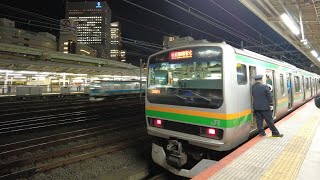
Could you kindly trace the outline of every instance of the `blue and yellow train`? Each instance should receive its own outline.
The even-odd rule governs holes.
[[[113,96],[123,96],[136,95],[140,94],[140,92],[144,93],[145,89],[145,83],[143,80],[141,83],[141,89],[140,86],[140,81],[135,80],[127,81],[120,81],[100,80],[96,80],[91,83],[89,87],[89,91],[90,101],[99,101],[103,100],[108,97]]]

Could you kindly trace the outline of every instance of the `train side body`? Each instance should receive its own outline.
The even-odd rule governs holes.
[[[148,134],[154,136],[156,140],[153,144],[152,157],[155,162],[175,174],[192,178],[198,171],[201,166],[209,166],[212,162],[202,160],[191,169],[186,170],[187,160],[198,155],[194,151],[228,151],[238,146],[251,136],[257,133],[256,123],[253,115],[251,93],[251,86],[254,82],[252,77],[257,74],[272,76],[274,104],[274,115],[275,121],[281,118],[315,96],[320,93],[319,75],[314,74],[297,68],[289,64],[272,59],[249,51],[237,49],[224,43],[214,43],[181,47],[160,52],[150,57],[148,63],[148,88],[146,92],[146,118]],[[209,61],[203,64],[199,59],[200,55],[194,55],[188,65],[183,64],[184,54],[188,59],[190,51],[195,54],[202,54],[201,47],[207,48],[206,52],[213,51],[221,50],[221,78],[214,77],[220,72],[213,69],[220,66],[211,66],[211,62],[219,62],[219,60],[210,61],[210,56],[205,60]],[[197,74],[196,69],[200,65],[199,72],[204,72],[203,79],[192,75],[183,79],[181,75],[191,72]],[[214,99],[210,101],[210,92],[212,97],[218,96],[221,100],[219,106],[209,106],[215,103]],[[157,81],[157,74],[159,75],[158,79],[169,79],[163,83],[156,84],[152,81]],[[193,103],[199,101],[207,101],[208,105],[201,106]],[[166,104],[165,99],[175,99]],[[222,94],[213,94],[219,90],[222,90]],[[212,91],[206,90],[212,86]],[[215,136],[210,136],[209,130]],[[292,84],[289,88],[287,81]],[[181,56],[182,60],[176,58]],[[175,78],[175,74],[180,78]],[[181,103],[172,103],[176,101]],[[199,87],[198,91],[195,86]]]
[[[140,82],[138,81],[109,81],[97,80],[99,81],[94,81],[90,86],[89,92],[90,100],[93,101],[98,101],[110,96],[125,95],[130,95],[139,94],[141,90],[144,94],[145,88],[145,82],[142,83],[142,86],[140,90]]]

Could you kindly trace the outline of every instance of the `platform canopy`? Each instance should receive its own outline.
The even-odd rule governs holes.
[[[11,70],[22,70],[44,72],[57,72],[70,73],[94,75],[116,75],[114,74],[125,76],[140,76],[140,68],[129,64],[111,60],[80,55],[72,54],[67,54],[59,52],[53,51],[49,51],[26,47],[14,45],[10,44],[0,43],[0,69]],[[143,73],[146,71],[142,71]]]
[[[250,10],[255,14],[275,31],[283,37],[310,60],[314,65],[311,65],[319,71],[320,63],[320,0],[240,0],[240,2],[246,6]],[[295,26],[292,31],[288,24],[292,20],[291,26]]]

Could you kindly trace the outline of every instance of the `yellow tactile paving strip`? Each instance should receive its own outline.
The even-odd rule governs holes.
[[[296,134],[292,138],[277,158],[267,170],[262,175],[261,180],[277,180],[296,179],[298,173],[306,155],[312,141],[314,133],[317,128],[316,124],[317,124],[320,117],[316,112],[315,114],[308,119],[308,120]]]
[[[254,143],[251,147],[234,159],[231,160],[227,165],[222,167],[219,171],[215,172],[210,176],[210,171],[206,172],[209,174],[201,175],[202,179],[217,180],[223,179],[238,180],[249,180],[266,179],[270,180],[285,179],[296,179],[302,165],[313,141],[316,129],[320,124],[320,110],[315,107],[313,102],[310,102],[305,105],[294,112],[292,114],[279,124],[277,124],[279,131],[285,134],[283,138],[273,138],[269,132],[267,137],[261,138],[257,137],[253,139],[261,139],[256,143]]]

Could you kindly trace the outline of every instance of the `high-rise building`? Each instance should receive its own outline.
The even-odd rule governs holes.
[[[77,40],[78,44],[84,44],[88,45],[93,48],[97,51],[97,57],[110,59],[110,28],[111,14],[111,10],[105,1],[76,1],[78,0],[72,1],[71,0],[66,2],[66,18],[74,20],[77,24]]]
[[[61,19],[60,22],[60,32],[58,50],[61,52],[66,53],[70,53],[75,54],[76,52],[77,36],[76,25],[74,21],[70,19]]]
[[[121,35],[121,27],[119,23],[120,22],[115,22],[111,23],[111,29],[110,27],[111,37],[111,44],[110,57],[112,60],[121,61],[126,61],[125,56],[125,52],[126,51],[122,50]]]
[[[77,54],[94,57],[97,57],[97,51],[91,47],[86,44],[79,44],[77,41],[77,29],[76,24],[73,20],[69,19],[61,19],[60,22],[60,31],[59,44],[58,48],[60,52],[67,53]]]

